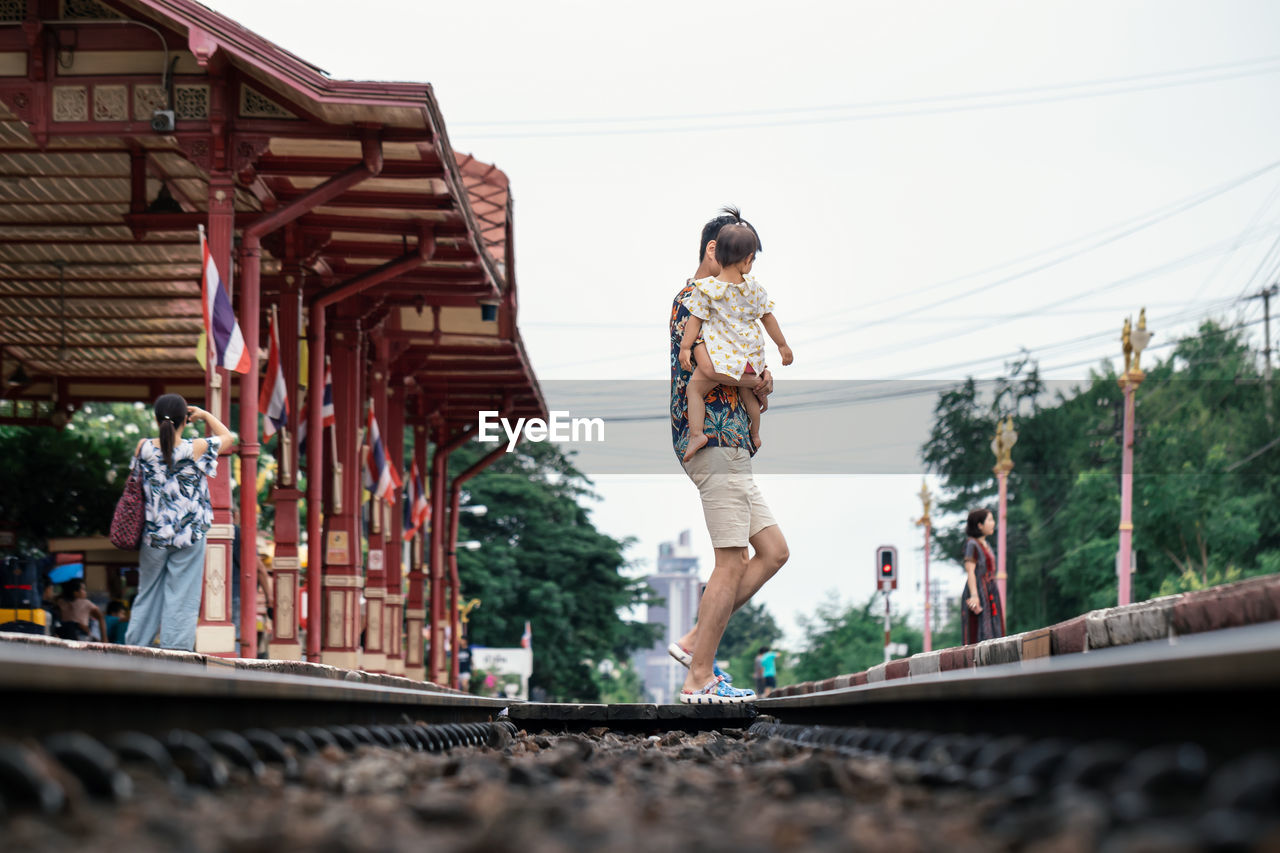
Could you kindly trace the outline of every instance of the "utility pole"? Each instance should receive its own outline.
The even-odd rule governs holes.
[[[1267,423],[1269,427],[1273,425],[1272,400],[1271,388],[1272,384],[1272,366],[1270,324],[1270,298],[1280,293],[1280,284],[1274,283],[1271,286],[1248,298],[1251,299],[1262,299],[1264,303],[1264,404]]]
[[[926,653],[932,650],[932,613],[933,607],[930,574],[931,495],[927,488],[927,483],[922,483],[920,494],[923,506],[923,516],[915,523],[924,528],[924,620],[923,649]]]

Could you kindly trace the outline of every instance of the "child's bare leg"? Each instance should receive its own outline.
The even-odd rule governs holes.
[[[689,438],[683,461],[687,462],[709,442],[705,434],[705,397],[714,388],[717,383],[713,376],[710,359],[704,344],[699,344],[694,350],[695,369],[686,386],[687,402],[687,416],[689,431]]]
[[[696,372],[687,384],[689,439],[683,459],[686,463],[709,442],[705,434],[705,396],[718,384],[712,379],[701,378]]]
[[[751,439],[757,451],[762,448],[762,441],[760,435],[761,411],[761,405],[755,394],[751,392],[745,392],[741,397],[744,406],[747,411],[750,421],[750,433]]]

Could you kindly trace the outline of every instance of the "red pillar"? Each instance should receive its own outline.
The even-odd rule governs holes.
[[[354,319],[345,319],[339,305],[338,317],[334,320],[330,345],[335,413],[335,430],[338,461],[342,464],[341,511],[329,514],[326,535],[322,587],[321,659],[323,663],[351,669],[357,668],[358,618],[361,581],[359,566],[361,540],[360,519],[360,473],[356,463],[359,423],[362,411],[359,376],[360,370],[358,328]]]
[[[236,289],[240,308],[239,322],[251,363],[248,373],[239,375],[240,426],[238,447],[240,459],[241,576],[240,657],[257,658],[256,602],[257,520],[258,515],[257,482],[257,463],[260,450],[258,428],[260,297],[260,271],[261,247],[257,237],[242,234],[240,283]]]
[[[216,476],[208,480],[214,522],[206,534],[207,539],[202,599],[196,635],[196,649],[199,653],[228,657],[235,656],[235,631],[231,613],[233,527],[231,513],[231,469],[229,456],[220,456]],[[215,172],[210,175],[208,194],[209,216],[207,239],[212,257],[224,281],[230,281],[232,244],[234,227],[234,182],[229,172]],[[230,388],[228,371],[220,368],[207,372],[204,406],[226,424],[230,419]]]
[[[387,671],[387,640],[389,632],[386,622],[386,573],[387,505],[385,499],[370,495],[368,508],[369,519],[368,559],[364,594],[367,601],[367,615],[362,670],[381,673]],[[372,367],[370,378],[369,396],[384,444],[384,449],[388,448],[389,424],[387,414],[387,359],[388,343],[385,337],[377,336],[370,344]]]
[[[336,459],[325,460],[330,451],[332,434],[323,425],[324,376],[328,350],[325,307],[310,307],[308,318],[308,418],[311,425],[307,461],[307,521],[308,565],[306,578],[307,616],[306,661],[320,662],[323,615],[321,578],[325,561],[327,534],[324,506],[333,507],[333,483]]]
[[[301,656],[298,631],[299,525],[298,505],[302,494],[298,489],[298,451],[296,439],[300,412],[298,404],[299,344],[301,301],[301,271],[292,267],[286,275],[278,309],[281,361],[287,387],[288,413],[288,430],[277,433],[277,484],[272,494],[275,508],[274,551],[271,571],[274,613],[272,636],[268,649],[268,657],[275,659],[300,660]]]
[[[459,662],[457,652],[457,643],[460,636],[459,613],[460,587],[456,553],[459,519],[460,492],[463,485],[469,480],[494,463],[507,452],[507,447],[499,446],[459,475],[451,483],[449,500],[448,563],[450,596],[449,609],[449,622],[454,645],[450,663],[449,685],[456,688],[460,685]],[[473,433],[470,428],[459,436],[459,440],[466,440]]]
[[[406,643],[404,657],[406,677],[425,681],[422,632],[426,616],[424,601],[424,574],[423,570],[424,542],[427,538],[427,531],[421,530],[415,537],[410,550],[410,568],[408,580],[408,595],[404,612],[406,623]],[[414,456],[419,470],[424,476],[424,487],[430,490],[435,489],[433,472],[427,467],[427,429],[420,425],[414,425]],[[438,492],[430,491],[429,496],[434,516],[434,503],[442,498]]]
[[[447,429],[442,420],[437,420],[434,431],[435,452],[432,460],[431,517],[430,548],[428,562],[430,605],[429,661],[427,669],[427,681],[439,683],[443,667],[444,583],[444,546],[447,461],[449,453],[447,446]]]
[[[386,527],[385,554],[385,610],[387,669],[390,674],[403,675],[405,668],[403,649],[403,616],[404,602],[401,557],[402,552],[403,490],[397,490],[394,503],[390,508]],[[409,474],[403,463],[404,457],[405,397],[403,384],[395,384],[387,393],[387,428],[386,441],[388,457],[405,479]]]

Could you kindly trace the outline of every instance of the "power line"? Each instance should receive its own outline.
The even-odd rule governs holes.
[[[1255,227],[1280,193],[1280,182],[1277,182],[1264,202],[1256,211],[1245,228],[1246,232]],[[1232,247],[1232,251],[1225,256],[1212,275],[1208,276],[1192,296],[1191,301],[1199,299],[1201,294],[1215,281],[1241,244]]]
[[[889,379],[906,379],[917,378],[925,374],[970,367],[995,362],[1003,362],[1032,354],[1026,347],[1014,351],[995,356],[986,357],[955,363],[939,368],[928,368],[912,372],[894,375]],[[1114,335],[1113,331],[1092,333],[1064,341],[1037,347],[1036,352],[1040,354],[1055,350],[1080,348],[1080,345],[1091,345]],[[1205,309],[1197,309],[1155,319],[1153,323],[1172,325],[1191,317],[1211,313],[1215,308],[1226,307],[1239,301],[1234,298],[1212,303]]]
[[[1005,269],[1078,244],[1096,237],[1104,238],[1097,242],[1061,256],[1049,264],[1024,271],[1018,278],[1070,260],[1080,255],[1163,221],[1249,182],[1280,166],[1279,160],[1260,168],[1234,177],[1227,181],[1196,192],[1133,217],[1054,245],[1033,251],[996,265],[912,290],[894,294],[878,300],[842,310],[834,314],[823,315],[822,319],[831,319],[905,298],[930,292],[972,278]]]
[[[1009,321],[1029,317],[1108,289],[1129,285],[1162,273],[1170,272],[1183,267],[1197,263],[1214,256],[1214,250],[1229,241],[1221,241],[1163,264],[1116,280],[1106,282],[1097,286],[1027,310],[997,317],[991,322],[940,338],[935,336],[917,339],[909,342],[897,342],[895,346],[902,349],[948,341],[974,334]],[[811,364],[820,365],[857,358],[861,356],[883,352],[883,346],[854,353],[845,353],[816,361]],[[830,334],[802,342],[802,346],[839,335]],[[862,326],[879,325],[881,320]],[[1267,230],[1269,234],[1277,226],[1270,226]]]
[[[1280,437],[1277,437],[1256,450],[1247,456],[1230,465],[1223,469],[1225,474],[1233,471],[1256,458],[1280,443]]]
[[[1244,61],[1193,67],[1186,69],[1070,83],[1030,87],[1020,87],[983,92],[866,102],[708,113],[626,117],[583,117],[564,119],[522,119],[484,120],[457,123],[454,127],[489,126],[531,126],[561,124],[588,124],[673,121],[692,119],[718,119],[866,108],[878,108],[961,99],[974,99],[1027,94],[1077,88],[1086,88],[1208,72],[1245,68],[1280,62],[1280,55]]]
[[[531,127],[584,124],[650,124],[660,122],[680,122],[675,125],[612,129],[564,129],[511,132],[482,132],[465,134],[470,139],[583,137],[587,136],[640,135],[689,132],[737,132],[745,128],[817,125],[899,118],[1046,104],[1055,102],[1138,93],[1174,87],[1216,82],[1279,72],[1279,56],[1234,65],[1208,66],[1201,69],[1113,79],[1093,84],[1069,84],[1018,90],[893,101],[728,113],[661,116],[515,120],[506,124],[498,121],[472,122],[469,126],[505,127]],[[795,113],[854,111],[864,111],[846,115],[784,117]],[[1185,78],[1131,85],[1124,84],[1172,76]],[[753,114],[761,119],[723,123],[727,118],[749,118]],[[1069,91],[1083,88],[1089,91]]]
[[[935,394],[951,390],[964,383],[960,380],[947,380],[917,387],[915,382],[911,387],[885,390],[872,393],[860,393],[860,389],[840,394],[827,394],[821,398],[794,403],[775,403],[770,410],[791,412],[815,409],[830,409]],[[1190,335],[1147,348],[1144,352],[1151,352],[1175,347],[1187,341],[1203,337],[1220,335],[1257,325],[1264,321],[1257,319],[1205,333]],[[633,423],[667,421],[670,415],[664,413],[614,416],[600,415],[613,423]],[[1040,368],[1041,372],[1052,370],[1060,370],[1088,364],[1096,364],[1101,358],[1090,358],[1082,361]],[[861,383],[862,387],[892,383],[898,380],[875,380]],[[992,381],[986,378],[975,381]]]
[[[934,302],[929,306],[932,308],[966,298],[991,288],[1011,283],[1117,241],[1199,205],[1280,167],[1280,159],[1220,184],[1185,197],[1169,205],[1049,248],[1036,251],[988,269],[1000,269],[1079,242],[1097,235],[1106,234],[1104,238],[1029,268]],[[982,274],[980,271],[886,298],[877,302],[857,306],[823,317],[830,319],[888,302],[927,292]],[[802,345],[812,344],[904,318],[916,312],[908,310],[805,340]],[[649,357],[650,351],[594,359],[593,363],[611,363]],[[579,361],[552,364],[543,369],[555,369],[577,365]],[[1241,236],[1234,239],[1233,251],[1243,245]],[[834,361],[834,357],[817,362],[822,365]],[[1112,285],[1108,284],[1094,289],[1091,293]],[[1012,317],[1028,316],[1032,310]],[[1166,269],[1157,267],[1150,274]],[[1063,304],[1072,299],[1066,299],[1055,304]],[[1111,233],[1116,227],[1122,230]]]

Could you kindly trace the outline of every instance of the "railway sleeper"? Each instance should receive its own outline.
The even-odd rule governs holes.
[[[1254,751],[1213,764],[1203,747],[1189,741],[1142,748],[1111,740],[1080,742],[1064,738],[1029,738],[1018,735],[963,734],[848,727],[785,724],[761,718],[747,730],[753,737],[778,739],[806,748],[885,762],[898,782],[935,787],[962,787],[993,795],[1011,804],[1011,809],[993,812],[989,829],[1002,835],[1024,836],[1055,813],[1084,807],[1103,815],[1116,830],[1152,821],[1193,821],[1199,838],[1212,847],[1226,849],[1247,846],[1280,823],[1280,754],[1269,750]]]
[[[518,732],[515,724],[504,718],[495,722],[430,724],[414,723],[369,726],[347,725],[269,730],[256,727],[240,732],[217,728],[200,734],[176,728],[159,737],[130,730],[98,739],[81,732],[54,733],[41,739],[0,739],[0,816],[15,809],[32,809],[47,814],[57,814],[67,805],[69,788],[77,787],[91,797],[119,802],[131,798],[134,787],[129,771],[148,772],[179,793],[188,785],[217,790],[227,784],[234,768],[260,780],[268,764],[278,766],[286,780],[299,778],[298,756],[308,756],[330,747],[350,752],[364,746],[424,752],[440,752],[483,745],[503,746]]]

